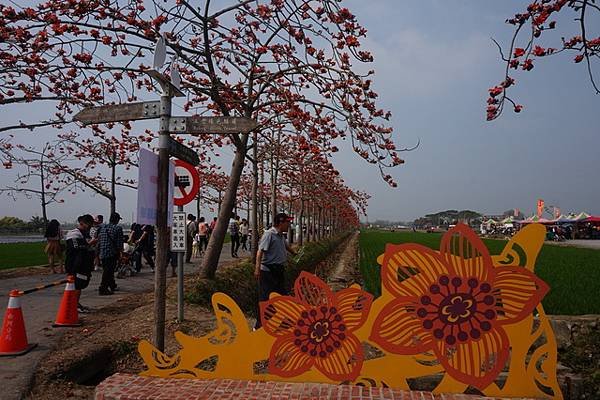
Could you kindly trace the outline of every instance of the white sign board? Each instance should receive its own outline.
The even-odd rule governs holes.
[[[186,252],[186,216],[185,212],[173,212],[173,217],[171,229],[171,251],[176,252]]]
[[[139,152],[139,166],[138,185],[137,208],[137,218],[136,222],[143,225],[156,225],[157,217],[158,170],[158,155],[149,150],[141,148]],[[168,224],[170,224],[173,218],[173,197],[174,187],[175,167],[174,162],[170,162],[169,171],[169,185]]]

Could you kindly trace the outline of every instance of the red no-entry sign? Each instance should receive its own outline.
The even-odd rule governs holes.
[[[174,205],[179,206],[184,206],[193,200],[198,192],[200,187],[200,177],[198,172],[195,167],[190,164],[180,160],[176,160],[175,164]]]

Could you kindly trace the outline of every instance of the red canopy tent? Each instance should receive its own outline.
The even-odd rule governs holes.
[[[600,216],[591,216],[581,221],[582,222],[593,222],[600,223]]]

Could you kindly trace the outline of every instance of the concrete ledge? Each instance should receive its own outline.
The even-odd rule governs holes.
[[[460,395],[434,395],[428,392],[405,391],[385,388],[373,388],[358,386],[306,383],[266,382],[234,380],[229,379],[201,380],[147,377],[118,373],[106,379],[95,390],[95,400],[220,400],[228,399],[241,400],[315,400],[319,399],[354,400],[396,400],[400,399],[413,400],[470,400],[485,399],[480,396]]]

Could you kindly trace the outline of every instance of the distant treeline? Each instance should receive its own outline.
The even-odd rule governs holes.
[[[45,221],[40,217],[36,216],[32,217],[28,222],[24,221],[16,217],[5,216],[5,217],[0,218],[0,234],[3,235],[28,234],[43,234],[45,229],[46,225]]]
[[[414,225],[417,227],[424,227],[445,225],[454,224],[458,222],[463,222],[468,224],[480,222],[483,215],[475,211],[467,210],[457,211],[459,210],[447,210],[432,214],[428,214],[423,217],[419,218],[414,221]]]

